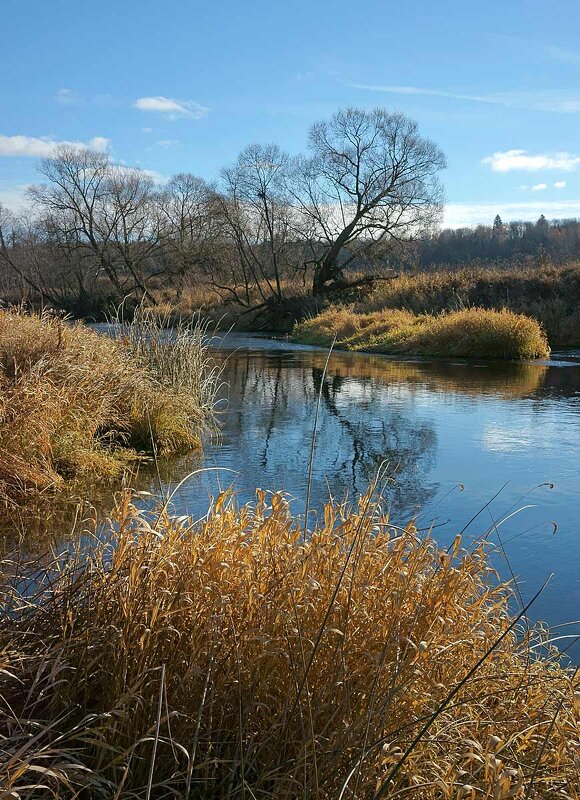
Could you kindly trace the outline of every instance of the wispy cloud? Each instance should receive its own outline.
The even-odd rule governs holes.
[[[56,101],[61,105],[70,106],[77,105],[81,102],[82,98],[75,92],[69,88],[62,88],[58,90],[55,96]]]
[[[569,171],[576,169],[580,164],[580,157],[569,153],[565,151],[556,153],[532,154],[525,150],[519,149],[504,151],[498,151],[482,159],[482,163],[491,166],[492,170],[496,172],[505,173],[516,170],[535,171],[554,169]]]
[[[176,147],[181,147],[181,142],[176,139],[167,139],[165,140],[161,140],[156,142],[157,146],[161,147],[166,149]]]
[[[148,177],[156,184],[163,184],[169,179],[164,175],[155,170],[145,168],[137,164],[133,166],[121,161],[122,162],[116,162],[112,164],[114,171],[121,175],[130,175],[135,173],[136,171]]]
[[[59,141],[44,137],[37,138],[24,135],[7,136],[0,134],[0,156],[15,157],[32,157],[39,158],[52,156],[59,145],[69,145],[101,152],[105,152],[109,148],[110,140],[104,137],[94,137],[87,142],[75,141]]]
[[[550,188],[561,189],[565,188],[568,182],[561,180],[563,181],[557,181],[552,184],[552,187],[545,183],[538,183],[530,186],[526,184],[518,186],[517,189],[519,191],[531,191],[535,192],[542,191],[546,190]]]
[[[0,181],[0,204],[12,211],[20,211],[26,205],[27,199],[27,192],[30,184],[12,183],[5,181]]]
[[[499,104],[504,104],[497,100],[488,96],[465,93],[461,93],[420,87],[399,85],[383,85],[352,83],[346,84],[351,88],[370,91],[403,95],[423,95],[476,102]]]
[[[350,88],[368,91],[411,96],[428,96],[454,100],[471,102],[524,110],[531,110],[566,113],[580,113],[580,93],[561,92],[555,91],[533,92],[512,92],[479,94],[468,92],[461,92],[404,85],[388,85],[357,83],[350,82],[345,84]]]
[[[568,50],[568,49],[557,46],[549,45],[544,45],[543,49],[547,55],[556,60],[565,63],[577,65],[580,65],[580,52]]]
[[[571,50],[561,46],[552,44],[536,39],[531,39],[511,34],[495,34],[491,37],[498,42],[505,44],[513,51],[514,47],[524,55],[542,55],[552,60],[575,65],[580,63],[580,51],[575,50]]]
[[[195,119],[200,119],[206,116],[210,112],[208,108],[194,101],[188,100],[179,100],[162,96],[150,96],[137,99],[133,105],[136,109],[146,112],[160,113],[171,119],[187,117]]]

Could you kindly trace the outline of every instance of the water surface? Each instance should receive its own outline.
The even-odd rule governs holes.
[[[399,359],[363,354],[333,352],[324,381],[325,351],[252,335],[229,334],[222,340],[214,340],[215,356],[223,365],[224,385],[220,407],[221,442],[206,448],[204,456],[181,459],[172,468],[173,485],[197,466],[217,466],[231,470],[191,478],[175,493],[174,504],[179,513],[204,514],[209,495],[231,484],[242,503],[253,499],[256,487],[284,490],[293,498],[295,512],[303,513],[315,409],[319,393],[321,400],[312,481],[312,506],[319,509],[329,496],[354,498],[365,491],[380,465],[386,463],[390,480],[384,492],[393,520],[403,523],[416,516],[422,526],[434,525],[434,535],[441,544],[448,544],[479,510],[484,509],[468,529],[470,536],[480,535],[514,511],[518,512],[498,528],[513,571],[518,577],[524,598],[531,596],[552,572],[554,577],[534,607],[534,616],[555,625],[580,618],[580,506],[580,352],[555,354],[550,361],[525,364]],[[562,634],[580,633],[578,626],[557,631]],[[508,578],[510,567],[500,560],[501,573]],[[574,658],[580,657],[580,647],[573,646]]]

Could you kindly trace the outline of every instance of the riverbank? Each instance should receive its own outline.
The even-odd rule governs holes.
[[[545,629],[526,630],[509,611],[510,590],[495,581],[483,541],[464,548],[459,537],[444,551],[409,524],[404,530],[392,524],[369,495],[356,507],[328,505],[319,527],[303,540],[303,523],[292,515],[285,496],[258,491],[255,503],[238,508],[227,495],[220,495],[203,522],[139,511],[126,491],[100,541],[90,537],[35,575],[34,585],[23,577],[29,565],[0,561],[4,617],[0,632],[0,729],[5,757],[0,761],[0,783],[13,794],[41,784],[58,797],[155,796],[157,792],[204,798],[241,794],[281,799],[299,796],[338,797],[343,790],[360,797],[405,796],[427,798],[492,796],[542,798],[552,794],[575,798],[579,715],[577,678],[561,666]]]
[[[505,310],[495,311],[480,309],[468,309],[436,315],[414,314],[408,311],[389,309],[359,314],[351,308],[332,307],[322,313],[297,325],[291,338],[298,343],[330,346],[334,340],[338,348],[392,354],[425,355],[447,357],[515,359],[522,360],[548,357],[550,350],[546,337],[538,323],[531,318]]]
[[[496,268],[486,267],[452,270],[433,270],[409,274],[390,275],[330,298],[327,302],[347,305],[358,315],[387,309],[406,310],[417,314],[437,314],[474,307],[491,310],[505,309],[534,318],[543,326],[551,348],[580,345],[580,265],[574,262],[564,266],[540,265]],[[162,291],[159,296],[162,310],[170,309],[177,319],[190,317],[200,309],[223,329],[250,330],[262,329],[274,332],[290,333],[296,323],[325,310],[325,304],[310,297],[303,281],[285,281],[283,288],[285,301],[265,303],[260,293],[254,290],[246,306],[227,298],[223,299],[209,286],[199,282],[184,289],[179,298],[167,291]]]
[[[0,501],[9,505],[62,485],[68,479],[85,475],[94,478],[119,474],[124,466],[140,452],[167,454],[200,447],[203,432],[211,426],[214,382],[202,335],[195,327],[183,327],[169,344],[156,316],[144,312],[124,328],[122,338],[113,339],[49,314],[28,314],[18,310],[1,310],[0,321]]]

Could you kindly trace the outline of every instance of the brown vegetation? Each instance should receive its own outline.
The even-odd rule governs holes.
[[[292,337],[298,342],[328,346],[336,339],[337,346],[344,349],[420,355],[487,358],[531,359],[547,356],[550,352],[545,335],[535,320],[506,310],[494,311],[474,308],[434,315],[424,314],[416,315],[406,310],[388,309],[367,313],[358,313],[347,307],[331,307],[324,312],[296,326]]]
[[[576,676],[562,668],[545,631],[520,629],[508,610],[509,590],[495,581],[485,542],[464,551],[459,536],[445,552],[409,524],[404,530],[390,523],[369,496],[356,509],[328,504],[320,525],[305,539],[283,496],[259,491],[256,505],[239,508],[221,495],[203,523],[138,512],[129,493],[124,493],[103,541],[72,548],[29,581],[9,558],[1,562],[4,618],[0,633],[0,784],[12,798],[32,797],[35,788],[57,798],[82,797],[317,798],[517,799],[579,798],[580,695]]]
[[[165,453],[199,447],[202,433],[210,420],[213,385],[211,373],[207,371],[201,337],[192,330],[183,334],[185,341],[163,342],[152,337],[155,327],[150,319],[141,317],[125,330],[125,339],[116,341],[98,334],[79,324],[70,324],[54,316],[29,314],[16,310],[0,311],[0,498],[10,501],[59,485],[65,476],[116,474],[137,449]],[[162,362],[175,364],[184,348],[188,348],[188,372],[182,369],[179,374],[161,371]]]
[[[381,282],[371,293],[354,306],[356,313],[366,313],[386,309],[405,309],[417,314],[434,314],[474,307],[489,309],[505,309],[530,316],[539,321],[545,329],[551,346],[580,345],[580,264],[573,263],[564,267],[537,266],[520,269],[466,269],[455,271],[428,271],[409,276],[403,275]]]

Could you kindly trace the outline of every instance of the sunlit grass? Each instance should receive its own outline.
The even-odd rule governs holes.
[[[123,339],[117,340],[96,333],[79,324],[70,324],[55,316],[27,314],[18,309],[0,312],[0,498],[12,501],[60,484],[66,476],[117,474],[135,449],[165,453],[200,447],[202,434],[210,423],[216,376],[209,363],[201,333],[193,329],[182,330],[175,342],[156,343],[154,356],[147,354],[153,328],[129,326]]]
[[[417,314],[427,313],[432,314],[475,307],[490,309],[508,309],[516,313],[522,313],[539,320],[546,332],[551,345],[580,345],[580,307],[578,303],[580,288],[580,267],[577,262],[564,266],[539,265],[522,268],[508,268],[476,267],[452,270],[434,269],[410,275],[402,274],[379,283],[371,293],[353,307],[359,314],[386,309],[407,309]]]
[[[436,315],[423,314],[419,315],[400,309],[386,309],[369,313],[357,313],[349,307],[332,307],[296,326],[292,337],[297,342],[329,346],[335,338],[338,347],[353,350],[367,350],[386,353],[404,353],[418,355],[493,358],[530,359],[548,356],[550,352],[545,335],[537,322],[530,318],[504,310],[467,309]]]
[[[404,530],[392,524],[369,495],[355,508],[330,504],[306,542],[284,496],[258,491],[257,503],[239,508],[226,496],[219,497],[205,522],[137,511],[130,494],[124,493],[103,541],[70,548],[31,581],[21,578],[31,567],[7,559],[1,563],[4,617],[0,632],[0,783],[7,797],[29,797],[37,784],[52,797],[352,798],[579,798],[580,707],[577,678],[560,666],[544,631],[528,632],[509,614],[509,588],[498,583],[489,562],[489,544],[463,549],[459,537],[447,552],[410,524]]]

